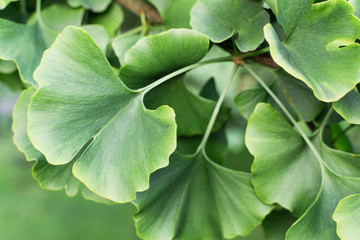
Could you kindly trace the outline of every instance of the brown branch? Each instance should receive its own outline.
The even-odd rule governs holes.
[[[279,67],[274,61],[271,57],[265,56],[264,56],[258,55],[260,56],[255,56],[248,59],[251,60],[260,64],[268,66],[275,69],[278,69]]]
[[[161,16],[155,8],[145,0],[117,0],[117,2],[125,7],[135,14],[139,16],[141,12],[145,12],[144,13],[149,23],[154,23],[161,24],[162,22]]]

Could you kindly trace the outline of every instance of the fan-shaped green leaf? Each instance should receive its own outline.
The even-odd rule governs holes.
[[[13,124],[12,126],[14,134],[14,142],[20,151],[24,153],[28,161],[37,161],[33,168],[33,176],[43,188],[53,190],[60,190],[65,188],[65,190],[68,196],[75,196],[80,189],[85,198],[88,199],[99,202],[107,203],[111,203],[111,201],[100,197],[90,191],[73,176],[72,172],[73,160],[70,164],[54,166],[56,165],[50,165],[39,151],[34,148],[29,139],[27,132],[27,113],[31,97],[35,93],[36,89],[33,87],[23,91],[19,97],[14,109],[13,116]]]
[[[207,0],[199,0],[192,9],[191,14],[191,26],[196,30],[205,34],[214,42],[221,42],[235,35],[235,42],[239,49],[244,52],[255,50],[264,40],[263,28],[265,24],[269,22],[269,15],[262,7],[262,1],[245,0],[241,1],[235,0],[219,0],[215,1]]]
[[[360,106],[360,95],[357,91],[353,90],[347,94],[342,98],[338,101],[333,104],[334,109],[345,119],[349,122],[355,124],[360,124],[360,110],[359,112]]]
[[[215,164],[201,153],[196,155],[182,155],[175,152],[171,157],[169,166],[156,172],[151,177],[150,189],[142,193],[138,193],[134,203],[140,211],[134,217],[139,235],[144,238],[160,240],[169,239],[216,239],[231,238],[237,235],[246,235],[259,224],[272,207],[266,205],[258,200],[251,185],[249,174],[228,169]]]
[[[286,39],[281,43],[274,29],[270,24],[266,25],[264,29],[266,39],[270,45],[270,51],[275,62],[285,69],[288,73],[305,82],[314,92],[316,97],[323,101],[329,102],[338,100],[353,88],[360,80],[360,65],[356,63],[360,62],[360,45],[354,42],[360,35],[360,20],[352,15],[353,9],[346,1],[340,0],[330,0],[314,4],[312,6],[312,0],[295,1],[292,4],[285,0],[278,0],[271,3],[272,9],[276,13],[278,21],[285,31]]]
[[[87,143],[91,142],[84,152],[74,165],[73,170],[74,175],[83,182],[91,190],[99,195],[117,202],[129,201],[135,198],[135,192],[147,189],[149,176],[155,170],[168,164],[168,158],[175,148],[175,141],[176,129],[174,112],[170,107],[163,106],[153,111],[146,109],[143,104],[143,93],[129,90],[114,73],[110,65],[103,54],[86,32],[76,27],[68,27],[59,36],[51,48],[45,53],[41,64],[34,75],[40,86],[38,90],[33,97],[29,109],[29,135],[35,147],[44,154],[49,163],[59,165],[69,163]]]
[[[54,21],[51,21],[52,17],[61,17],[55,22],[63,22],[67,24],[70,23],[67,19],[69,15],[73,25],[79,25],[84,11],[80,9],[76,10],[61,7],[61,15],[56,14],[54,15],[45,13],[48,11],[54,13],[54,9],[60,9],[56,7],[53,8],[45,9],[42,14],[46,15],[44,21],[36,17],[35,22],[29,25],[18,24],[4,19],[0,19],[0,58],[7,60],[11,60],[15,61],[19,69],[20,75],[25,84],[36,85],[35,81],[33,79],[33,72],[39,64],[44,50],[48,48],[55,38],[58,32],[57,30],[60,26],[64,26],[63,23],[58,24],[54,24]],[[47,22],[49,22],[50,26],[56,26],[56,30],[53,30],[46,26]]]
[[[104,54],[106,53],[107,46],[109,41],[109,36],[106,31],[104,27],[100,25],[94,24],[89,25],[81,26],[82,30],[83,29],[89,34],[96,44],[97,44]]]
[[[163,24],[166,29],[175,28],[190,28],[190,12],[192,8],[196,2],[196,0],[171,0],[173,1],[165,0],[148,0],[156,7],[160,14],[163,22]]]
[[[162,105],[168,105],[174,109],[176,115],[177,131],[178,136],[187,136],[203,134],[205,131],[211,117],[214,107],[215,109],[216,102],[195,95],[190,92],[185,85],[183,77],[181,76],[169,81],[149,92],[144,99],[145,105],[151,109],[155,109]],[[225,122],[228,118],[230,109],[226,107],[222,107],[213,128],[213,131],[217,131]]]
[[[343,240],[353,240],[357,239],[360,235],[360,223],[359,219],[360,215],[360,208],[359,204],[360,200],[360,194],[349,196],[340,201],[333,215],[333,219],[337,222],[337,233],[339,237]]]
[[[94,12],[102,12],[110,5],[111,1],[112,0],[67,0],[67,3],[72,7],[77,8],[81,6],[85,8],[85,9],[89,9]]]
[[[322,160],[316,159],[313,151],[296,131],[268,104],[259,103],[249,120],[246,135],[246,143],[250,152],[256,157],[252,169],[254,187],[257,194],[261,199],[268,203],[276,202],[298,215],[305,213],[292,227],[287,234],[287,239],[337,239],[335,225],[331,218],[333,212],[337,204],[342,198],[360,191],[360,156],[335,150],[328,147],[321,141],[321,132],[311,139]]]
[[[178,69],[197,62],[203,58],[207,53],[209,41],[206,36],[193,30],[179,29],[174,29],[157,35],[145,37],[139,40],[125,55],[125,64],[120,70],[120,77],[128,87],[135,89],[143,87],[168,74]]]

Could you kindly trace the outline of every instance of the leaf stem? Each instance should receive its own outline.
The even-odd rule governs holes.
[[[320,132],[322,132],[326,125],[333,111],[333,109],[331,106],[330,108],[326,114],[318,129],[319,129]]]
[[[150,90],[167,81],[177,76],[200,66],[209,64],[214,63],[230,61],[234,61],[236,58],[237,57],[230,56],[228,57],[224,57],[211,59],[206,61],[199,62],[185,67],[171,73],[161,78],[147,86],[134,91],[139,92],[143,92],[143,94],[145,94],[150,91]]]
[[[322,158],[317,150],[305,133],[297,123],[285,106],[281,101],[275,94],[259,76],[245,63],[243,63],[243,65],[247,70],[258,82],[268,93],[274,100],[283,111],[295,127],[304,140],[311,150],[316,158],[319,162],[322,169],[323,169],[324,165],[323,167],[324,162]]]
[[[143,30],[143,26],[140,26],[136,27],[125,32],[121,34],[121,36],[125,36],[134,34],[139,33]]]
[[[351,129],[357,125],[350,124],[349,126],[348,126],[341,132],[332,140],[332,144],[333,144],[338,140],[347,132]]]
[[[207,142],[211,133],[211,131],[218,115],[220,109],[225,97],[228,90],[230,86],[231,82],[234,77],[239,66],[238,64],[235,64],[230,77],[226,84],[226,85],[221,94],[217,102],[211,117],[210,119],[204,135],[200,144],[198,147],[196,152],[195,155],[199,153],[200,151],[204,151]]]
[[[36,0],[36,15],[38,19],[38,21],[42,21],[41,18],[41,0]]]
[[[270,51],[270,47],[267,47],[263,48],[259,50],[248,53],[247,53],[240,55],[243,59],[249,58],[255,56],[265,53]]]

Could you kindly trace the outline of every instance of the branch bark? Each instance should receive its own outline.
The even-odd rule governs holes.
[[[161,24],[162,22],[161,16],[155,8],[145,0],[117,0],[117,2],[128,9],[135,14],[139,16],[141,12],[144,12],[148,22],[151,23]]]

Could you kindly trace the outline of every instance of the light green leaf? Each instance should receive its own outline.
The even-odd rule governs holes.
[[[342,98],[338,101],[333,103],[333,106],[336,111],[347,121],[354,124],[360,124],[360,110],[359,112],[360,106],[360,95],[357,91],[353,90],[352,90]]]
[[[190,12],[197,0],[171,0],[173,1],[165,0],[149,0],[156,8],[159,12],[161,16],[165,29],[178,28],[191,28],[190,23]]]
[[[329,148],[321,140],[321,131],[311,139],[322,160],[316,159],[313,151],[296,131],[268,104],[259,103],[249,120],[246,135],[246,144],[249,150],[255,157],[254,163],[252,167],[252,181],[256,192],[260,199],[268,203],[278,203],[298,216],[306,212],[291,228],[287,234],[287,239],[337,239],[335,225],[331,218],[333,212],[338,202],[344,197],[360,191],[360,156]]]
[[[100,25],[90,24],[92,25],[88,25],[82,26],[80,27],[85,30],[99,47],[103,53],[106,53],[107,45],[109,41],[109,36],[106,31],[104,27]]]
[[[179,29],[174,29],[157,35],[144,37],[137,42],[125,55],[125,64],[120,70],[120,77],[128,87],[135,89],[143,87],[168,74],[178,69],[197,62],[203,58],[207,53],[209,42],[208,38],[204,35],[193,30]]]
[[[312,6],[312,0],[295,1],[291,4],[286,0],[273,1],[272,8],[277,16],[278,21],[284,30],[287,38],[281,43],[273,27],[269,24],[264,27],[266,41],[270,43],[270,51],[274,61],[295,77],[303,81],[313,90],[316,97],[321,100],[327,102],[335,101],[339,99],[352,89],[360,80],[360,65],[356,63],[360,62],[360,45],[355,43],[355,40],[360,37],[360,20],[352,15],[353,9],[346,1],[340,0],[330,0],[314,4]]]
[[[314,97],[312,91],[305,85],[298,81],[290,75],[288,75],[284,70],[277,70],[275,77],[276,81],[273,83],[269,83],[272,89],[287,108],[296,118],[307,122],[312,120],[320,113],[323,108],[323,104]],[[248,119],[254,110],[257,104],[261,102],[267,102],[271,103],[273,107],[281,112],[277,105],[262,87],[257,87],[240,92],[234,99],[236,105],[241,114]]]
[[[68,27],[59,36],[51,48],[45,53],[41,64],[34,75],[40,86],[38,90],[32,98],[28,115],[29,121],[28,130],[30,138],[36,148],[44,154],[49,163],[56,165],[68,164],[87,143],[91,142],[84,152],[74,165],[73,170],[74,175],[79,179],[91,190],[101,196],[117,202],[125,202],[135,199],[135,191],[142,191],[148,188],[149,175],[157,169],[167,165],[169,156],[175,150],[176,134],[176,128],[174,112],[170,107],[163,106],[154,111],[146,109],[143,104],[143,93],[129,90],[114,73],[110,65],[101,51],[86,32],[76,27]]]
[[[80,7],[81,6],[86,9],[89,9],[94,12],[102,12],[110,5],[111,1],[112,0],[67,0],[67,2],[71,7],[76,8]]]
[[[338,205],[334,212],[333,217],[337,224],[337,233],[339,237],[343,240],[353,240],[357,239],[360,234],[360,223],[359,219],[360,213],[360,208],[359,204],[360,200],[360,193],[355,195],[349,196],[341,200]]]
[[[177,136],[187,136],[203,134],[205,131],[210,119],[216,104],[216,102],[192,94],[185,86],[183,76],[181,76],[171,80],[152,90],[146,95],[144,101],[146,106],[150,109],[155,109],[162,105],[167,105],[173,108],[176,114],[177,132]],[[216,131],[225,123],[229,116],[229,108],[225,107],[222,107],[212,130]]]
[[[56,165],[50,165],[39,151],[34,148],[29,139],[27,132],[27,113],[31,97],[35,93],[36,89],[32,86],[31,88],[24,90],[19,97],[14,109],[13,116],[13,123],[12,127],[14,134],[14,142],[20,151],[24,153],[28,161],[36,161],[36,163],[33,167],[33,176],[39,183],[41,187],[51,190],[60,190],[65,188],[67,195],[72,197],[76,195],[78,191],[82,191],[83,195],[86,194],[86,198],[95,201],[110,204],[110,200],[102,198],[91,192],[72,175],[72,168],[74,161],[70,164],[54,166]]]
[[[246,235],[257,226],[272,208],[258,200],[251,185],[249,174],[228,169],[215,164],[201,153],[194,155],[182,155],[175,152],[171,157],[169,166],[154,173],[151,177],[150,189],[142,193],[138,193],[134,203],[140,211],[134,217],[138,233],[142,238],[158,240],[173,239],[215,239],[232,238],[238,235]]]
[[[135,45],[137,41],[142,37],[138,35],[128,35],[122,36],[124,35],[119,35],[119,36],[115,38],[112,42],[112,46],[114,50],[116,55],[118,58],[121,65],[124,65],[125,61],[125,55],[128,50],[134,45]]]
[[[12,2],[19,1],[17,0],[0,0],[0,10],[5,9],[9,3],[10,4]]]
[[[54,40],[58,32],[57,30],[61,24],[56,26],[56,30],[51,29],[46,25],[48,21],[51,26],[55,26],[54,21],[50,20],[53,17],[61,17],[60,19],[56,19],[56,21],[64,22],[68,24],[71,21],[65,20],[69,15],[73,25],[81,24],[81,21],[83,10],[75,10],[68,8],[60,7],[62,11],[60,16],[57,14],[53,16],[54,9],[59,9],[59,7],[52,7],[48,10],[44,9],[46,18],[42,21],[35,17],[35,22],[29,25],[18,24],[4,19],[0,19],[0,58],[7,60],[12,60],[17,64],[21,78],[27,84],[36,86],[36,83],[33,78],[33,74],[40,62],[44,50],[48,48]]]
[[[220,0],[216,1],[206,0],[199,0],[192,9],[191,14],[191,25],[194,29],[207,35],[212,41],[217,43],[222,42],[234,35],[234,39],[237,46],[241,51],[245,52],[255,50],[264,40],[263,28],[265,24],[269,22],[269,15],[262,7],[262,1],[245,0],[241,1],[235,0]]]
[[[94,24],[99,24],[103,26],[106,30],[109,36],[112,37],[114,36],[117,30],[119,30],[122,23],[124,19],[124,14],[122,9],[118,3],[114,2],[113,2],[107,10],[103,13],[96,15],[89,20],[89,23]]]

